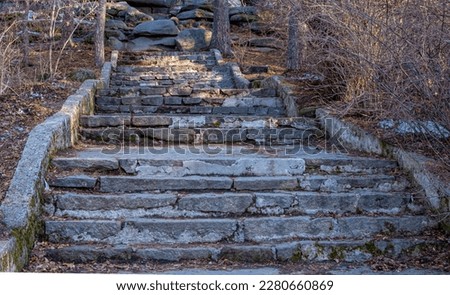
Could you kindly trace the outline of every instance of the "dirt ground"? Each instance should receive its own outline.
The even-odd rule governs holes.
[[[87,69],[96,70],[93,66],[94,60],[93,49],[91,45],[85,44],[81,44],[76,47],[68,49],[61,60],[60,69],[56,79],[39,82],[33,82],[33,77],[39,64],[39,60],[45,52],[39,52],[31,55],[31,65],[24,70],[22,83],[9,94],[0,97],[0,201],[4,198],[30,131],[37,125],[53,114],[59,111],[66,98],[78,88],[81,82],[71,80],[67,77],[75,70],[80,69]]]

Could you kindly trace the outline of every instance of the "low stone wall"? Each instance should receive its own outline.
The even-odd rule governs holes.
[[[323,129],[329,137],[337,139],[342,146],[370,153],[390,157],[396,160],[402,168],[410,174],[416,183],[424,189],[430,206],[437,211],[447,213],[450,211],[450,185],[443,182],[427,168],[433,160],[412,152],[408,152],[396,147],[387,144],[378,138],[358,127],[352,124],[343,121],[333,116],[324,109],[317,109],[316,115]]]
[[[112,68],[112,64],[108,62],[103,67],[100,80],[86,80],[74,95],[69,96],[59,112],[50,117],[45,121],[34,128],[30,133],[8,191],[0,207],[0,227],[5,233],[6,238],[0,240],[0,271],[18,271],[25,267],[37,236],[43,231],[43,224],[41,218],[43,195],[46,185],[45,176],[52,153],[58,150],[67,148],[76,143],[78,136],[79,119],[81,115],[94,113],[94,97],[97,90],[108,86]]]
[[[277,93],[277,96],[281,97],[283,101],[286,111],[287,116],[292,117],[299,117],[296,99],[290,87],[283,82],[281,77],[277,76],[273,76],[266,79],[262,82],[262,88],[267,88],[276,89]]]

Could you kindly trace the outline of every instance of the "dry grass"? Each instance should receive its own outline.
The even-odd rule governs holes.
[[[299,84],[303,92],[299,101],[300,108],[315,105],[327,106],[341,117],[350,117],[375,130],[378,122],[386,118],[405,120],[430,120],[440,124],[450,130],[450,24],[449,3],[445,0],[373,1],[359,0],[341,0],[337,1],[311,0],[296,1],[286,0],[276,0],[268,2],[260,2],[263,19],[275,31],[270,35],[279,38],[280,42],[287,42],[287,16],[293,4],[302,5],[298,17],[302,24],[302,36],[305,46],[303,51],[302,70],[285,74],[293,80],[305,72],[314,73],[326,78],[320,85],[307,84]],[[437,138],[431,134],[409,138],[379,133],[391,142],[413,150],[417,148],[438,159],[450,170],[450,141]],[[286,51],[277,53],[278,64],[285,64]]]

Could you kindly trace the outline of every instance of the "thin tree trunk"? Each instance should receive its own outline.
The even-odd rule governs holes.
[[[292,8],[289,14],[288,38],[287,59],[287,70],[299,70],[302,65],[302,51],[303,43],[301,39],[300,28],[299,14],[300,10],[298,7],[292,7]]]
[[[106,0],[99,0],[99,5],[97,9],[97,21],[96,25],[95,44],[95,60],[96,66],[100,67],[101,66],[103,65],[105,60],[104,47],[105,46],[104,41],[105,22],[106,18]]]
[[[73,46],[72,33],[75,27],[74,20],[74,11],[73,2],[70,0],[65,0],[63,12],[64,12],[63,20],[62,29],[61,48],[67,45],[72,46]]]
[[[224,56],[232,56],[231,42],[230,29],[229,10],[229,6],[226,0],[214,0],[214,11],[213,34],[211,44],[211,48],[214,48],[220,50]]]
[[[30,4],[30,0],[26,0],[25,3],[23,23],[22,28],[23,56],[23,63],[28,66],[29,64],[29,35],[28,28],[29,18]]]

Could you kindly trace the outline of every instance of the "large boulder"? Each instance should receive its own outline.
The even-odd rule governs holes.
[[[200,9],[193,9],[195,10],[184,11],[178,14],[177,17],[179,20],[198,19],[207,19],[211,20],[214,18],[214,14],[211,12],[206,10]]]
[[[176,44],[175,37],[154,38],[140,37],[131,41],[127,43],[127,49],[131,51],[141,51],[150,50],[158,46],[162,46],[174,48]]]
[[[188,29],[184,30],[180,33],[176,39],[176,44],[179,50],[186,51],[198,51],[205,50],[209,48],[211,42],[212,32],[207,30],[194,28],[192,29]]]
[[[167,19],[157,20],[152,21],[144,22],[135,27],[132,34],[139,36],[176,36],[180,32],[173,20]]]
[[[133,26],[137,23],[144,21],[149,21],[154,19],[150,16],[129,5],[128,3],[123,1],[124,2],[107,2],[107,14],[115,18],[120,18]]]
[[[176,4],[177,0],[125,0],[132,5],[143,6],[151,7],[152,6],[163,7],[167,7],[167,8],[171,7]]]
[[[188,0],[184,1],[180,11],[182,12],[185,11],[194,10],[199,8],[202,9],[207,10],[212,12],[213,10],[213,0]]]

